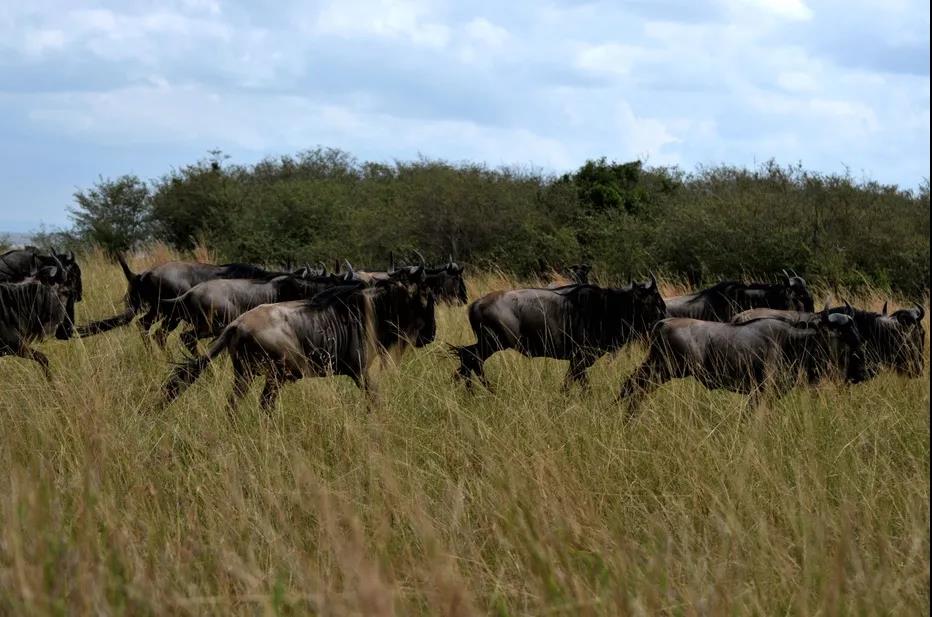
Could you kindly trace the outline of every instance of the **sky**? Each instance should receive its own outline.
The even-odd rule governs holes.
[[[420,156],[567,171],[594,157],[693,168],[722,163],[753,166],[769,159],[917,188],[930,174],[930,14],[927,0],[676,0],[552,1],[336,0],[319,2],[192,0],[147,2],[30,2],[0,4],[0,230],[17,232],[68,225],[72,194],[99,179],[133,173],[148,179],[197,160],[219,148],[241,164],[321,146],[342,148],[365,160],[411,159]]]

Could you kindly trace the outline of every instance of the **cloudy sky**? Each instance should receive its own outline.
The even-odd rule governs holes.
[[[146,179],[202,157],[216,147],[243,163],[321,145],[345,148],[361,158],[387,160],[419,156],[535,166],[562,172],[596,156],[691,167],[722,162],[751,165],[769,158],[914,187],[930,175],[929,3],[925,0],[664,0],[457,2],[438,0],[335,0],[322,2],[193,0],[148,2],[60,2],[0,3],[0,230],[20,231],[65,224],[73,191],[103,177],[135,172]]]

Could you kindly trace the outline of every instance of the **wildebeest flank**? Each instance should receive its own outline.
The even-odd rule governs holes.
[[[308,299],[325,290],[345,282],[342,278],[334,275],[320,276],[306,278],[290,274],[278,276],[270,280],[236,279],[215,279],[199,283],[177,298],[160,301],[159,311],[164,317],[164,322],[158,333],[166,334],[176,328],[179,323],[186,322],[192,327],[181,334],[182,341],[192,354],[197,353],[197,339],[218,335],[222,329],[243,313],[262,304]],[[165,344],[162,338],[160,345]]]
[[[711,287],[695,293],[666,298],[667,317],[683,317],[711,321],[728,321],[737,313],[754,308],[770,308],[787,310],[814,311],[814,302],[803,278],[784,273],[784,279],[777,283],[744,283],[736,281],[723,281]]]

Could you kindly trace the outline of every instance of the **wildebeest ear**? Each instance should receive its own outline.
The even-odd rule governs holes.
[[[889,302],[885,301],[882,308],[881,313],[882,316],[887,316],[888,314],[888,303]]]

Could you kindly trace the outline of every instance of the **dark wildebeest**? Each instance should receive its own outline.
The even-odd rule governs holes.
[[[569,282],[555,281],[547,285],[547,289],[555,289],[572,285],[585,285],[590,283],[589,278],[591,267],[589,264],[576,264],[572,265],[567,268],[567,274],[569,278]]]
[[[668,317],[680,317],[711,321],[727,322],[735,315],[743,311],[755,308],[767,308],[813,312],[814,304],[803,277],[791,276],[784,271],[784,280],[778,283],[745,283],[734,281],[723,281],[707,289],[698,292],[665,299]]]
[[[782,395],[792,388],[802,371],[813,385],[834,369],[841,368],[848,382],[857,383],[865,379],[862,342],[851,316],[822,312],[814,322],[791,323],[774,319],[759,319],[740,324],[714,322],[685,318],[669,318],[660,322],[652,333],[647,359],[622,385],[620,397],[628,406],[629,414],[635,411],[641,398],[671,379],[693,377],[709,389],[723,389],[752,395],[752,403],[756,404],[764,394]]]
[[[144,335],[148,333],[153,324],[161,320],[163,316],[159,311],[160,300],[180,296],[196,284],[213,279],[250,279],[267,280],[286,273],[269,271],[254,265],[233,263],[218,265],[195,262],[169,262],[137,274],[131,270],[122,255],[116,256],[129,286],[125,297],[126,309],[122,314],[78,327],[81,336],[90,336],[130,323],[136,315],[146,311],[139,319],[139,325]],[[156,340],[164,341],[168,334],[156,333]]]
[[[455,262],[451,255],[444,265],[426,267],[423,255],[417,251],[413,251],[419,262],[417,266],[400,266],[409,268],[418,267],[425,267],[426,283],[432,290],[437,301],[453,305],[461,305],[468,302],[468,296],[463,275],[465,267]],[[363,271],[360,277],[364,280],[385,280],[393,272],[401,268],[395,263],[394,255],[390,252],[390,267],[388,272],[374,271]]]
[[[468,303],[468,296],[463,275],[465,267],[456,263],[451,257],[447,263],[441,266],[426,268],[426,282],[433,292],[437,301],[453,305],[460,305]]]
[[[73,330],[75,303],[81,301],[83,296],[83,286],[81,270],[73,252],[60,253],[52,247],[47,254],[37,247],[29,246],[24,248],[8,251],[0,256],[0,283],[14,283],[23,281],[33,276],[39,269],[55,267],[62,270],[63,283],[68,289],[68,301],[66,307],[66,319],[61,322],[56,337],[62,339],[70,338]]]
[[[54,333],[57,339],[69,339],[71,333],[61,328],[63,322],[68,321],[67,308],[74,294],[73,287],[65,270],[58,266],[43,266],[24,281],[16,283],[0,283],[0,356],[13,355],[33,360],[40,364],[47,379],[51,379],[48,359],[44,354],[29,347],[28,342],[44,339]]]
[[[159,301],[159,313],[164,316],[162,326],[157,334],[171,332],[182,322],[186,322],[192,327],[181,334],[181,341],[192,354],[197,354],[197,341],[202,338],[216,336],[238,316],[260,305],[311,298],[324,290],[349,282],[346,278],[334,275],[317,276],[309,275],[300,276],[289,274],[278,276],[269,280],[239,279],[213,279],[199,283],[177,298],[165,299]],[[164,346],[164,339],[157,342]]]
[[[484,361],[499,350],[514,349],[529,357],[546,357],[567,360],[571,363],[564,382],[565,389],[575,382],[586,383],[588,369],[602,355],[616,350],[636,337],[645,335],[656,322],[664,317],[665,306],[654,279],[647,283],[638,283],[622,288],[603,288],[592,285],[571,286],[555,289],[522,289],[491,293],[472,303],[468,310],[470,324],[477,340],[475,344],[453,348],[461,361],[457,376],[471,384],[474,375],[489,388],[483,370]]]
[[[891,368],[904,375],[912,377],[921,377],[924,371],[925,329],[923,323],[925,308],[917,304],[913,308],[900,309],[889,315],[886,302],[881,313],[856,309],[847,305],[827,309],[828,314],[845,314],[852,317],[863,342],[867,374],[872,377],[882,368]],[[737,314],[732,323],[740,323],[763,318],[779,319],[791,323],[810,322],[818,319],[819,314],[769,309],[754,309]]]
[[[367,392],[371,392],[372,384],[367,375],[371,364],[378,355],[389,353],[400,353],[409,343],[419,348],[434,340],[436,328],[433,294],[424,283],[424,270],[418,267],[414,272],[405,269],[393,274],[389,280],[375,282],[372,286],[357,282],[324,291],[313,299],[262,305],[243,314],[226,327],[204,356],[187,361],[173,371],[164,388],[166,399],[172,400],[201,374],[208,364],[225,350],[231,354],[234,373],[234,385],[230,400],[231,410],[245,394],[255,374],[265,373],[266,381],[261,400],[262,406],[268,410],[274,403],[282,383],[312,376],[346,375]]]

